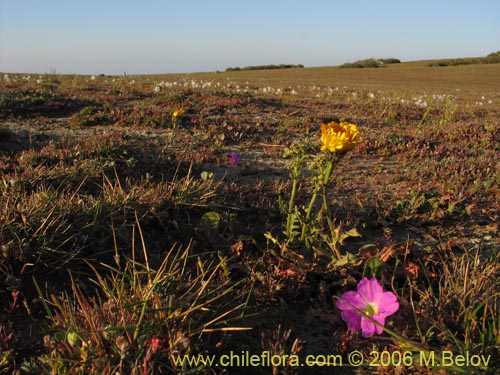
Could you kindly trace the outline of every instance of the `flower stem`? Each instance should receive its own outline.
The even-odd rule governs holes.
[[[333,161],[329,160],[327,162],[326,171],[324,176],[323,185],[322,185],[324,190],[326,190],[326,185],[328,184],[333,168]]]
[[[293,218],[293,214],[296,192],[297,194],[298,178],[298,173],[293,173],[292,190],[289,202],[287,215],[286,234],[288,238],[288,240],[290,240],[292,235]]]
[[[333,238],[335,231],[334,225],[332,220],[330,216],[328,199],[327,192],[327,184],[329,180],[332,171],[333,165],[333,161],[327,161],[327,169],[325,174],[325,178],[324,182],[322,186],[323,206],[323,210],[324,210],[328,225],[330,232]],[[340,259],[342,255],[334,243],[333,245],[333,249],[337,258]]]
[[[323,207],[324,210],[330,227],[330,224],[331,220],[329,216],[329,207],[327,193],[327,185],[332,172],[333,166],[333,162],[331,161],[327,161],[327,166],[326,171],[324,176],[324,180],[322,184]]]
[[[314,189],[312,197],[306,212],[305,222],[302,225],[301,237],[301,241],[304,241],[306,233],[306,229],[309,224],[309,222],[315,202],[317,198],[320,188],[323,192],[323,204],[326,210],[327,209],[326,194],[326,186],[330,178],[333,168],[334,162],[328,159],[324,173],[318,180],[317,184]]]
[[[319,186],[317,185],[314,189],[312,197],[308,207],[306,211],[305,221],[302,223],[301,240],[302,241],[304,241],[306,232],[306,229],[309,224],[309,222],[313,207],[319,191]]]

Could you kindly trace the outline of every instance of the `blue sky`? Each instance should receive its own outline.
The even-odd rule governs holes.
[[[191,72],[223,70],[228,67],[265,64],[303,64],[307,66],[335,65],[370,57],[395,57],[404,61],[453,57],[482,56],[500,49],[500,0],[424,0],[416,1],[394,0],[254,0],[250,1],[220,0],[0,0],[0,71],[5,72],[107,74],[122,74]]]

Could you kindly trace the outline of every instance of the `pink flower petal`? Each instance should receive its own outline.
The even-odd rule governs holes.
[[[375,315],[371,317],[377,322],[383,326],[385,326],[385,316],[381,315]],[[375,332],[378,334],[382,334],[383,332],[383,328],[374,324],[375,328]]]
[[[375,330],[376,326],[369,320],[365,318],[361,318],[361,324],[362,336],[365,337],[372,337],[375,332]]]
[[[361,328],[361,315],[354,310],[347,310],[342,312],[342,318],[346,323],[347,321],[348,328],[349,330],[354,331],[359,331]]]
[[[361,297],[358,292],[350,291],[348,291],[342,295],[341,299],[336,302],[336,306],[341,310],[354,310],[353,307],[360,309],[364,308],[366,304],[364,300]]]
[[[398,297],[393,293],[388,291],[384,292],[383,288],[379,281],[375,278],[369,279],[365,277],[358,283],[357,292],[349,291],[343,294],[340,300],[337,301],[336,305],[342,312],[342,319],[347,323],[349,331],[357,331],[361,330],[364,337],[371,337],[375,333],[382,334],[385,323],[386,317],[396,312],[399,308]],[[363,310],[368,314],[375,314],[368,316],[364,315]],[[358,310],[362,310],[361,314]]]
[[[364,277],[359,283],[357,288],[358,292],[366,301],[373,302],[378,302],[383,292],[383,289],[379,282],[375,277],[371,279]]]
[[[379,314],[381,315],[388,316],[394,314],[399,308],[399,304],[397,298],[397,297],[394,293],[390,292],[384,292],[381,297],[378,304]]]

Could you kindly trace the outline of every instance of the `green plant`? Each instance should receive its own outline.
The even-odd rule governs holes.
[[[430,275],[426,272],[427,285],[420,287],[411,282],[410,302],[414,311],[420,308],[425,308],[426,312],[425,320],[415,314],[416,324],[419,330],[421,342],[426,343],[434,341],[437,336],[457,353],[464,355],[471,353],[483,355],[485,359],[489,358],[488,368],[493,369],[500,365],[498,358],[499,351],[498,340],[500,333],[500,306],[498,302],[500,297],[499,286],[500,268],[495,255],[488,257],[482,257],[479,247],[459,255],[449,251],[441,254],[442,271],[437,283],[432,281]],[[467,368],[463,371],[479,372],[482,368]],[[419,296],[419,302],[415,302],[414,294]]]
[[[301,175],[307,159],[304,148],[294,143],[284,154],[284,158],[291,158],[290,168],[291,172],[290,176],[292,180],[292,187],[290,197],[286,207],[280,196],[279,204],[286,213],[286,221],[284,233],[287,239],[287,242],[291,242],[298,236],[300,224],[298,207],[296,206],[295,201],[298,190],[299,183],[299,179]]]
[[[439,125],[445,125],[453,121],[456,112],[458,108],[458,106],[455,101],[451,100],[453,99],[449,97],[447,97],[444,107],[445,108],[441,111],[443,112],[442,117],[439,121]]]
[[[71,117],[70,121],[73,126],[91,126],[101,124],[107,122],[108,119],[106,114],[103,110],[96,106],[86,106],[76,113]]]
[[[189,246],[184,249],[172,247],[157,269],[150,266],[150,256],[144,247],[141,258],[133,250],[131,258],[117,254],[116,265],[101,265],[101,271],[91,265],[95,275],[91,280],[95,289],[90,295],[82,290],[81,281],[71,277],[71,290],[58,296],[54,294],[45,295],[37,284],[39,294],[49,318],[50,334],[45,337],[45,353],[39,356],[36,364],[26,365],[25,368],[52,374],[79,373],[91,374],[114,373],[149,373],[174,369],[176,364],[171,361],[171,354],[193,354],[199,351],[197,343],[200,337],[209,333],[247,329],[231,326],[231,320],[239,316],[243,305],[238,303],[239,297],[237,290],[238,283],[229,281],[224,265],[227,259],[207,255],[191,255]]]
[[[427,107],[420,120],[420,121],[417,126],[417,129],[421,130],[427,118],[432,112],[432,108],[430,107],[431,106]]]
[[[297,374],[299,359],[298,355],[302,348],[302,342],[297,338],[290,342],[292,330],[291,329],[283,330],[281,325],[277,325],[279,326],[273,330],[270,337],[266,337],[266,333],[262,332],[261,337],[261,347],[263,351],[269,352],[271,356],[282,356],[286,355],[289,359],[288,361],[278,368],[273,366],[272,373],[273,375],[284,374]]]
[[[185,110],[183,109],[178,109],[173,112],[171,118],[172,124],[172,128],[175,129],[182,123],[182,120],[185,114]]]
[[[409,198],[397,200],[394,208],[391,214],[398,221],[403,221],[419,219],[420,220],[432,221],[441,220],[446,217],[451,217],[454,213],[464,214],[458,205],[460,201],[452,199],[451,195],[446,195],[439,197],[430,192],[423,193],[419,192],[411,191]]]
[[[342,255],[337,245],[342,243],[347,237],[360,235],[354,230],[343,232],[343,225],[335,226],[334,221],[331,216],[327,186],[330,180],[335,165],[344,157],[346,152],[350,150],[360,142],[358,129],[354,124],[330,122],[329,124],[323,124],[321,128],[322,153],[316,156],[311,163],[309,168],[314,174],[311,180],[312,190],[311,197],[307,206],[303,207],[297,204],[296,199],[299,183],[306,162],[309,157],[306,152],[308,140],[303,145],[293,144],[283,155],[292,159],[290,163],[292,185],[290,197],[287,206],[280,195],[279,205],[286,214],[286,222],[284,230],[287,244],[299,242],[309,249],[321,248],[321,244],[326,244],[331,251],[330,257],[337,261],[341,259]],[[321,195],[322,200],[319,211],[316,206],[316,199]],[[277,243],[278,241],[268,234],[267,238]],[[326,229],[322,222],[326,220]]]

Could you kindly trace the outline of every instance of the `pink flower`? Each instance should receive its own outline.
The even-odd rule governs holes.
[[[149,339],[149,341],[150,349],[153,354],[155,353],[163,347],[163,343],[161,339],[155,336]]]
[[[230,166],[235,167],[240,163],[240,158],[236,152],[232,152],[230,156],[229,163]]]
[[[374,333],[381,334],[383,331],[382,326],[384,326],[386,317],[390,316],[398,310],[399,306],[396,295],[391,292],[384,292],[382,286],[376,278],[369,279],[365,277],[358,283],[357,291],[347,291],[335,305],[342,311],[342,319],[347,323],[349,331],[357,331],[361,330],[363,337],[371,337]],[[379,323],[381,326],[374,324],[371,320],[366,318],[365,316],[369,317]]]

